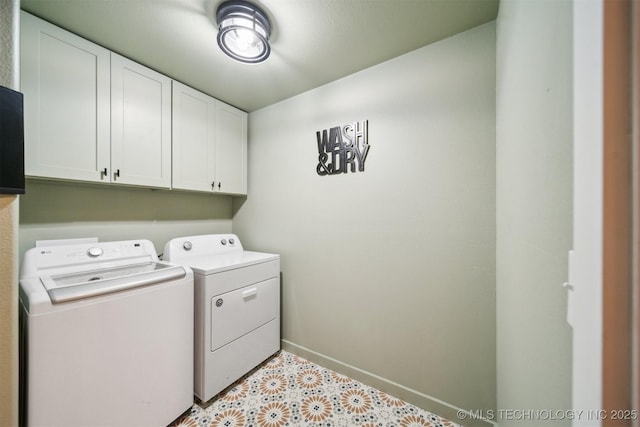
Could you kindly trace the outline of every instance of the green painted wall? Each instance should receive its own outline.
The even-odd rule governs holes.
[[[497,163],[497,390],[498,408],[506,410],[534,409],[567,410],[571,408],[571,330],[566,321],[566,292],[561,286],[568,278],[567,253],[572,244],[572,128],[572,3],[567,1],[502,0],[497,21]],[[520,419],[516,417],[498,417],[501,426],[529,425],[536,426],[571,425],[571,420]]]
[[[98,237],[100,241],[138,239],[147,239],[153,242],[158,253],[162,253],[166,242],[175,237],[200,234],[227,233],[231,231],[232,213],[231,197],[191,192],[146,189],[121,186],[100,185],[34,180],[27,180],[26,195],[20,197],[20,255],[35,245],[36,240]]]
[[[495,408],[495,23],[490,23],[431,45],[253,113],[249,116],[249,198],[234,200],[233,230],[250,249],[276,252],[282,255],[283,339],[407,388],[433,402],[440,400],[460,408]],[[316,173],[318,158],[316,131],[368,119],[370,148],[363,172],[321,176]]]

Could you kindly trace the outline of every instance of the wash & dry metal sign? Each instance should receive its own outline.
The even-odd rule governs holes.
[[[340,126],[338,126],[316,132],[318,155],[318,164],[316,170],[319,176],[340,174],[349,172],[364,171],[366,157],[370,148],[368,141],[368,120],[363,120]]]

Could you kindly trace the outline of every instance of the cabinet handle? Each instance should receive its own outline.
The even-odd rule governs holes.
[[[218,190],[222,189],[221,188],[221,182],[219,182],[218,185]]]
[[[108,175],[108,171],[107,168],[105,168],[100,172],[101,176],[101,180],[102,179]]]
[[[212,191],[215,190],[215,181],[212,181],[211,186]]]
[[[120,171],[121,170],[117,169],[114,175],[117,179],[118,178],[120,177]]]

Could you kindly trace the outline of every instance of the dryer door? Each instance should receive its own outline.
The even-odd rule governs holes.
[[[211,300],[211,352],[275,319],[279,312],[278,281],[275,277],[267,280],[229,292],[215,296]]]

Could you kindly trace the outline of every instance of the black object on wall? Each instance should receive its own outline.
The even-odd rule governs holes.
[[[25,194],[24,153],[24,131],[23,108],[23,94],[7,88],[0,86],[0,194]]]

